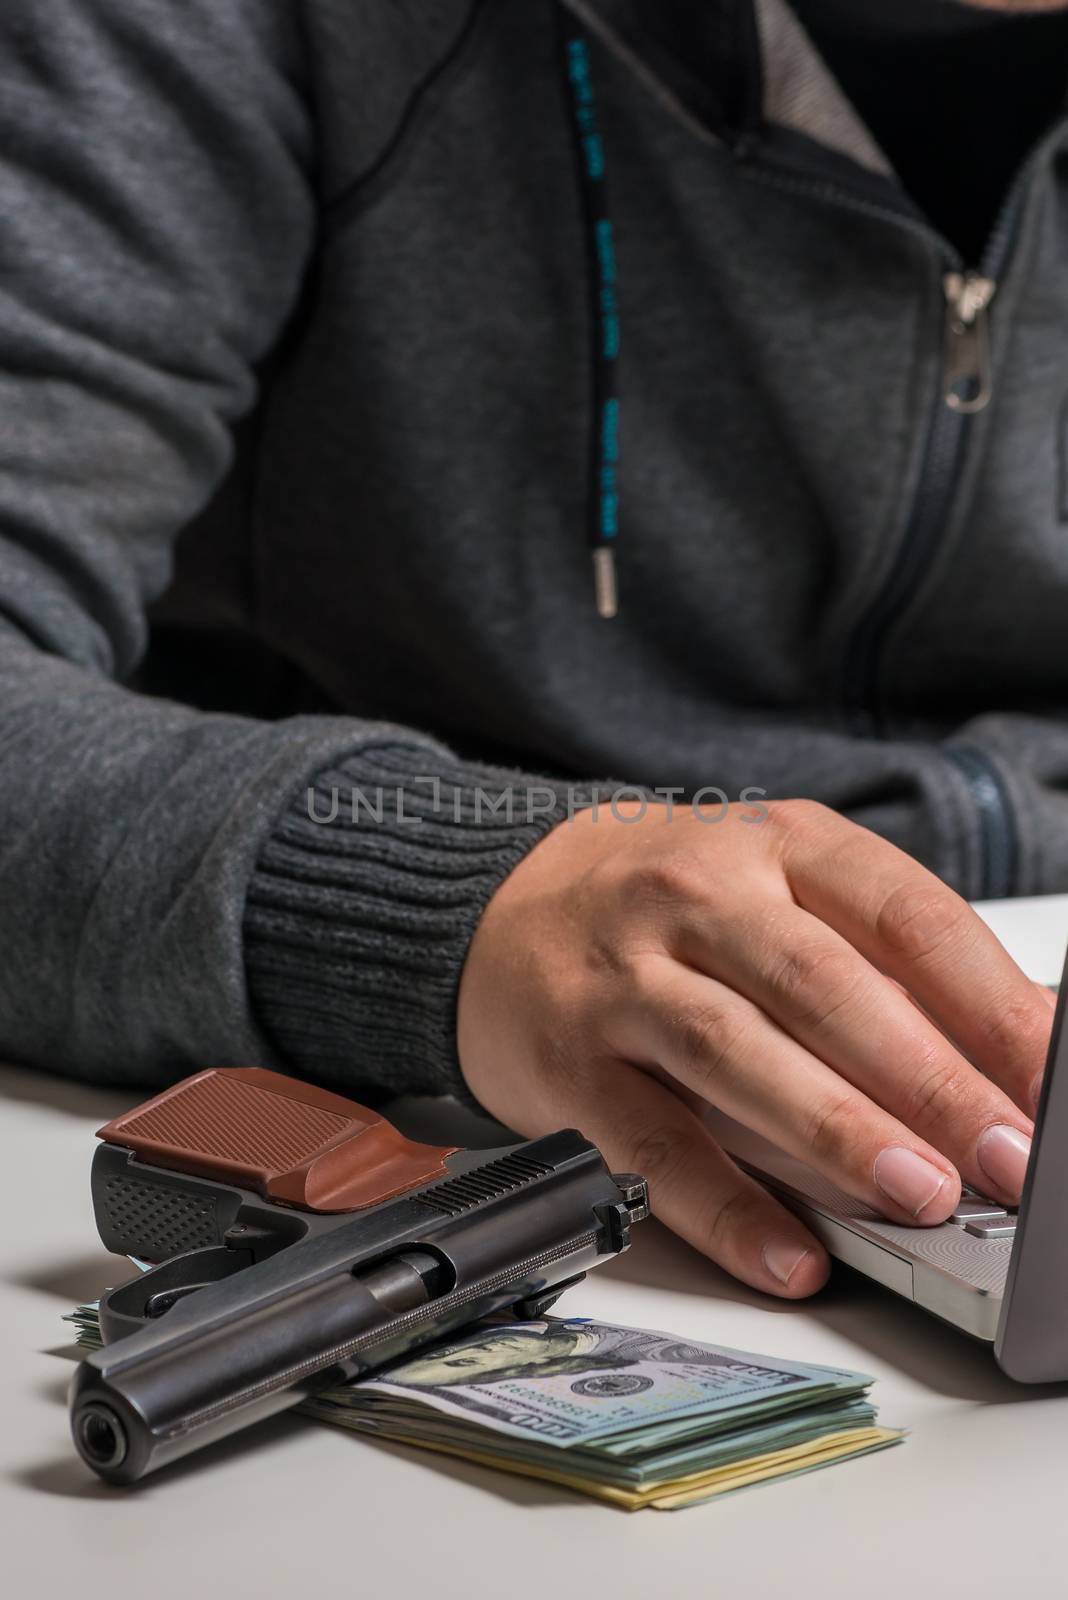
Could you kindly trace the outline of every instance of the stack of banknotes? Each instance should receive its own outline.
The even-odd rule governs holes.
[[[568,1487],[626,1509],[679,1509],[758,1483],[793,1476],[897,1443],[903,1432],[878,1426],[868,1394],[872,1379],[854,1372],[799,1364],[583,1318],[553,1318],[529,1322],[486,1322],[391,1367],[380,1375],[325,1392],[299,1406],[301,1413],[371,1436],[427,1449]],[[81,1344],[100,1346],[96,1305],[85,1304],[69,1315]]]

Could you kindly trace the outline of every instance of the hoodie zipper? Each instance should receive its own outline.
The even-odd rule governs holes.
[[[993,382],[989,328],[989,309],[998,287],[996,280],[975,271],[951,271],[944,274],[943,285],[946,302],[946,323],[943,389],[944,404],[961,415],[972,415],[986,408],[992,396]]]
[[[878,214],[934,243],[943,261],[943,357],[938,390],[930,410],[918,482],[899,552],[885,583],[852,633],[843,656],[840,695],[849,725],[856,736],[885,737],[885,725],[879,702],[879,682],[888,635],[918,592],[947,521],[959,485],[971,419],[989,405],[994,387],[989,317],[1014,245],[1027,181],[1044,139],[1021,165],[1000,210],[978,267],[969,270],[945,237],[904,207],[859,197],[832,180],[818,186],[827,200],[868,216]],[[973,748],[944,746],[942,752],[966,784],[979,823],[981,868],[974,898],[1006,897],[1014,891],[1018,850],[1015,822],[1001,776],[983,752]],[[796,192],[799,183],[789,174],[772,165],[750,163],[751,175]],[[751,152],[743,145],[737,152],[744,162]]]
[[[960,482],[973,417],[988,407],[994,387],[989,319],[998,288],[1013,249],[1030,160],[1020,168],[999,214],[978,268],[968,270],[943,239],[947,266],[942,279],[944,306],[943,359],[939,391],[931,408],[919,480],[898,557],[884,585],[853,633],[843,663],[843,689],[846,708],[855,733],[885,737],[885,723],[880,704],[880,681],[889,634],[917,594],[946,527]],[[980,829],[980,869],[975,898],[1003,898],[1015,889],[1018,848],[1015,819],[1001,776],[982,751],[944,745],[943,753],[966,785]]]
[[[1000,212],[978,268],[965,269],[958,256],[940,235],[934,235],[946,264],[942,279],[944,303],[943,357],[939,387],[929,414],[919,479],[898,556],[884,584],[855,629],[845,652],[842,677],[843,700],[854,732],[882,737],[885,731],[879,701],[879,684],[888,634],[917,593],[946,524],[959,484],[971,419],[989,404],[994,387],[989,326],[990,312],[1013,247],[1029,163],[1021,169]]]

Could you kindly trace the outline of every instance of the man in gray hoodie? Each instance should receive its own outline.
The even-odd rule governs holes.
[[[1068,890],[1068,17],[1059,6],[903,0],[4,0],[0,39],[0,1056],[97,1080],[156,1085],[208,1063],[266,1062],[373,1100],[404,1090],[465,1093],[523,1132],[578,1123],[616,1165],[645,1171],[664,1220],[749,1283],[786,1295],[810,1293],[827,1271],[822,1248],[715,1147],[700,1118],[709,1101],[760,1129],[896,1220],[942,1221],[966,1181],[1010,1202],[1019,1195],[1051,1010],[959,898]]]

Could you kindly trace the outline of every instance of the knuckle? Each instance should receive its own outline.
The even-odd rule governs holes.
[[[658,905],[668,905],[693,898],[698,874],[698,866],[694,850],[676,850],[653,852],[635,867],[634,888],[645,901]]]
[[[706,1242],[706,1252],[713,1256],[718,1255],[730,1239],[760,1221],[766,1201],[745,1187],[738,1187],[725,1196],[718,1196],[709,1205],[706,1216],[702,1220],[701,1233]]]
[[[917,885],[911,883],[901,885],[891,891],[879,909],[876,920],[876,934],[884,946],[911,961],[922,961],[959,935],[971,914],[967,905],[948,889],[936,883]]]
[[[851,952],[829,944],[813,943],[791,948],[781,961],[773,980],[775,991],[785,1003],[794,1019],[808,1026],[817,1027],[827,1022],[837,1012],[851,1004],[857,996],[860,980],[859,964]]]
[[[704,1094],[735,1055],[737,1048],[747,1029],[747,1024],[737,1007],[726,1002],[695,1005],[674,1020],[680,1070],[687,1082]]]
[[[830,808],[819,802],[804,798],[768,802],[768,820],[786,834],[808,833],[826,828],[837,815]]]
[[[939,1058],[933,1051],[915,1077],[907,1093],[903,1114],[905,1122],[914,1128],[921,1124],[928,1127],[957,1120],[964,1109],[969,1097],[968,1074],[955,1066]]]
[[[989,1042],[1001,1051],[1040,1065],[1048,1049],[1053,1013],[1042,1003],[1029,998],[1025,1001],[1007,1001],[989,1010],[980,1021]]]
[[[580,979],[583,993],[588,984],[614,986],[618,981],[630,982],[636,956],[630,942],[614,928],[606,929],[595,927],[583,948],[579,968]]]
[[[863,1144],[859,1136],[859,1112],[854,1096],[847,1092],[822,1102],[815,1110],[806,1129],[805,1144],[816,1164],[838,1168],[852,1165]]]
[[[671,1128],[654,1124],[637,1134],[631,1145],[629,1159],[633,1161],[633,1170],[647,1179],[654,1201],[659,1190],[672,1187],[684,1166],[686,1154],[683,1142]]]

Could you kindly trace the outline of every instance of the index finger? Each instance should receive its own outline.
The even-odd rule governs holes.
[[[782,858],[787,881],[797,903],[840,933],[874,965],[901,984],[960,1048],[1030,1116],[1034,1114],[1052,1026],[1052,1009],[984,922],[959,895],[896,846],[830,812],[804,833],[792,833]]]

